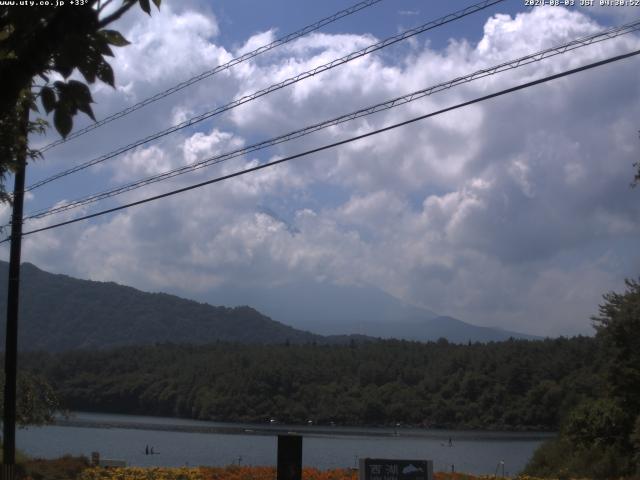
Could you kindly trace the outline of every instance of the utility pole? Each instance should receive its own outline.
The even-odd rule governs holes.
[[[25,99],[19,103],[20,113],[20,134],[24,141],[19,146],[16,160],[17,164],[14,180],[14,189],[10,244],[10,256],[7,301],[5,361],[4,410],[3,423],[3,467],[1,473],[1,480],[13,480],[15,476],[15,436],[16,414],[17,364],[18,318],[20,279],[20,269],[23,211],[26,163],[28,136],[29,108],[29,93],[25,93]]]

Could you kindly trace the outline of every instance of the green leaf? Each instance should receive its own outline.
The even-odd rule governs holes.
[[[26,99],[28,106],[29,110],[35,113],[39,113],[39,110],[36,101],[36,96],[30,94]]]
[[[98,65],[96,72],[98,78],[102,81],[106,83],[115,88],[115,80],[113,70],[109,64],[105,60]]]
[[[43,87],[40,94],[41,98],[41,101],[46,113],[48,114],[55,108],[56,102],[56,97],[54,92],[52,88],[48,87]]]
[[[11,35],[13,31],[12,26],[4,26],[0,32],[0,41],[5,41]]]
[[[153,2],[159,10],[161,4],[161,0],[153,0]]]
[[[90,91],[87,85],[79,81],[75,80],[70,80],[68,83],[68,88],[71,94],[78,105],[83,104],[89,104],[93,102],[92,96]]]
[[[151,13],[150,5],[149,0],[139,0],[139,3],[142,10],[146,13],[150,15]]]
[[[90,105],[88,104],[78,104],[78,109],[87,115],[94,121],[96,121],[94,114]]]
[[[83,58],[87,55],[87,41],[86,36],[72,31],[63,37],[62,42],[55,55],[54,60],[54,67],[58,72],[62,74],[65,79],[69,77],[75,68],[82,63]]]
[[[89,83],[94,83],[96,78],[96,74],[97,72],[95,67],[96,66],[90,63],[86,63],[88,64],[79,65],[78,68],[80,72]]]
[[[64,139],[69,134],[72,128],[73,124],[72,116],[67,109],[58,107],[54,113],[54,125],[56,129]]]
[[[113,57],[114,55],[112,50],[110,47],[108,42],[104,36],[100,35],[96,35],[93,39],[93,49],[101,55],[105,56],[109,56]]]
[[[109,44],[119,47],[125,46],[131,43],[123,37],[118,31],[112,30],[102,30],[99,32],[103,38],[104,37]]]
[[[57,57],[54,69],[59,72],[65,79],[69,77],[73,70],[73,65],[68,63],[66,58],[62,57]]]
[[[94,83],[96,79],[97,70],[101,62],[105,62],[103,58],[97,51],[92,51],[86,55],[78,65],[78,69],[80,72],[89,83]]]

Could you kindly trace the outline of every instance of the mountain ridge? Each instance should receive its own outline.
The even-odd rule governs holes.
[[[326,282],[310,281],[296,281],[284,285],[255,287],[240,285],[220,287],[202,293],[197,297],[214,304],[223,302],[227,305],[247,303],[267,315],[295,328],[306,330],[322,335],[351,334],[357,333],[375,337],[404,339],[414,341],[435,341],[442,337],[457,343],[466,343],[470,341],[502,341],[511,338],[534,340],[542,337],[491,327],[482,327],[405,302],[371,285],[334,285]]]
[[[477,326],[402,303],[394,297],[375,294],[376,298],[367,303],[368,289],[359,289],[354,302],[365,304],[360,310],[362,330],[353,329],[336,316],[339,309],[335,305],[323,308],[321,302],[330,303],[325,299],[318,299],[318,317],[292,326],[281,321],[281,316],[269,315],[245,304],[233,307],[219,306],[162,292],[147,292],[117,283],[77,279],[67,275],[49,273],[29,263],[23,263],[21,284],[19,342],[22,350],[62,351],[76,349],[101,349],[120,346],[165,343],[202,344],[220,342],[251,344],[304,344],[309,343],[326,344],[347,343],[352,341],[372,341],[377,337],[395,338],[418,341],[434,341],[442,337],[452,342],[463,343],[470,341],[497,341],[511,338],[531,338],[525,335]],[[369,320],[367,315],[386,308],[386,318],[398,321],[377,324]],[[0,261],[0,289],[6,293],[8,264]],[[345,298],[353,297],[355,290],[345,287],[331,286],[330,290],[338,292]],[[393,317],[395,302],[402,305],[406,315]],[[324,331],[311,332],[314,320],[325,327]],[[6,295],[0,295],[0,310],[6,312]],[[343,328],[326,330],[333,323]],[[4,328],[1,329],[0,338],[4,345]]]
[[[219,341],[243,343],[296,343],[325,342],[322,336],[295,329],[274,320],[247,306],[231,307],[218,307],[164,293],[150,293],[112,282],[100,282],[77,279],[66,275],[48,273],[29,263],[23,263],[21,278],[19,343],[24,350],[60,351],[64,350],[102,348],[139,344],[145,345],[168,342],[201,344]],[[8,264],[0,261],[0,289],[6,292]],[[6,312],[6,296],[0,297],[0,309]],[[4,342],[4,328],[0,335]]]

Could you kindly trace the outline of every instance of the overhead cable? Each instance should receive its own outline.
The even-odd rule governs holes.
[[[553,80],[635,56],[640,54],[640,50],[636,50],[629,53],[615,56],[556,74],[525,83],[468,101],[382,128],[360,135],[312,149],[293,155],[212,179],[133,202],[44,227],[25,232],[21,235],[24,236],[57,228],[122,210],[199,188],[270,167],[299,158],[303,157],[385,132],[464,107],[521,90]],[[1,243],[9,242],[10,237],[6,237]]]
[[[479,11],[506,0],[485,0],[417,27],[413,28],[327,63],[245,96],[212,110],[191,118],[180,123],[119,148],[94,159],[55,174],[28,186],[24,191],[30,191],[53,181],[101,163],[140,146],[201,122],[215,116],[278,90],[339,66],[396,43]]]
[[[54,207],[40,210],[26,215],[24,221],[48,216],[102,200],[149,185],[220,163],[253,152],[311,134],[320,130],[412,102],[449,88],[536,62],[583,47],[621,36],[640,29],[640,19],[633,22],[585,36],[560,45],[496,65],[420,90],[398,97],[288,133],[241,148],[205,159],[101,192],[63,203]]]
[[[112,114],[69,135],[65,138],[61,138],[42,147],[39,151],[44,152],[56,146],[78,137],[120,118],[196,83],[237,65],[280,46],[302,37],[342,18],[378,3],[383,0],[365,0],[305,27],[278,39],[268,44],[261,46],[250,52],[234,58],[228,62],[194,76],[180,83],[113,114]]]

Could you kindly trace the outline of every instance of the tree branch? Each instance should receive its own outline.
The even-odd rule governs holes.
[[[98,12],[102,12],[107,6],[113,2],[113,0],[107,0],[104,2],[99,2],[98,5]]]
[[[124,4],[114,12],[98,22],[98,28],[101,29],[105,27],[116,20],[117,20],[133,6],[135,2],[131,0],[125,0]]]

